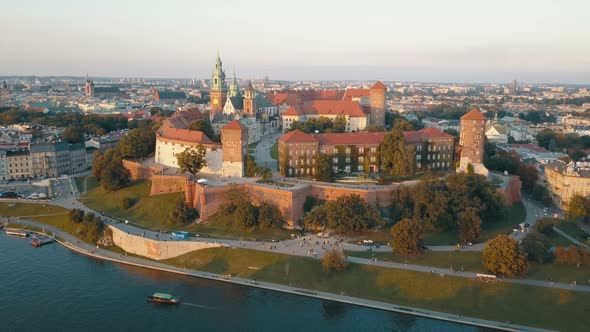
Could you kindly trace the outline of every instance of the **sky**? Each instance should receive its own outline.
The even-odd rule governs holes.
[[[533,83],[590,83],[590,0],[445,0],[376,0],[354,1],[344,0],[248,1],[226,0],[93,0],[18,0],[0,0],[0,75],[64,75],[100,77],[138,77],[209,78],[218,50],[228,77],[235,71],[239,78],[257,79],[267,75],[272,79],[289,80],[376,80],[450,82],[507,82],[513,79]]]

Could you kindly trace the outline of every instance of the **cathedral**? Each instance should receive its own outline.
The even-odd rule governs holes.
[[[248,144],[258,142],[262,136],[279,130],[280,122],[278,116],[278,107],[270,103],[262,96],[257,94],[250,81],[244,89],[240,90],[235,72],[228,88],[226,81],[226,76],[220,56],[218,53],[212,73],[210,88],[210,94],[211,106],[209,115],[212,126],[217,134],[226,124],[237,119],[240,123],[248,128]]]

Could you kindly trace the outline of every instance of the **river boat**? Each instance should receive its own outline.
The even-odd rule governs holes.
[[[7,235],[10,235],[23,237],[27,237],[29,236],[29,232],[26,231],[21,229],[7,228],[4,229],[4,230]]]
[[[178,304],[180,300],[179,297],[170,294],[157,292],[147,298],[148,302],[167,304]]]

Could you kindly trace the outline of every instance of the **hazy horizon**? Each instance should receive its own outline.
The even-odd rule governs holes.
[[[351,4],[345,1],[319,1],[303,0],[290,6],[274,1],[260,0],[243,3],[235,0],[202,4],[180,0],[164,2],[134,0],[121,3],[113,0],[85,3],[69,0],[26,0],[0,4],[0,19],[3,23],[3,36],[0,40],[0,76],[83,76],[87,73],[94,77],[209,78],[217,51],[219,51],[228,77],[235,71],[239,78],[261,78],[268,75],[271,79],[295,81],[306,80],[370,80],[475,83],[508,82],[514,80],[529,83],[589,84],[590,80],[590,35],[590,4],[583,1],[498,1],[486,3],[463,0],[445,1],[373,1]]]

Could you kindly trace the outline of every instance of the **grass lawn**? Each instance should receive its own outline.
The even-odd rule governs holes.
[[[549,235],[546,235],[549,240],[553,246],[565,246],[574,245],[572,242],[567,239],[556,232],[552,231]]]
[[[271,185],[287,188],[290,187],[294,187],[294,185],[289,183],[282,182],[274,180],[268,180],[266,181],[262,180],[258,180],[255,182],[259,183]]]
[[[122,220],[127,220],[142,225],[143,227],[155,229],[167,229],[165,226],[168,222],[169,215],[176,202],[184,197],[182,193],[175,193],[149,196],[151,182],[143,180],[135,181],[129,186],[114,192],[108,192],[101,187],[93,185],[96,181],[93,179],[88,181],[90,187],[87,191],[86,195],[80,199],[85,205],[97,211],[103,212],[109,216],[118,218]],[[132,198],[135,202],[131,208],[125,210],[120,207],[120,202],[127,197]]]
[[[390,227],[388,226],[377,230],[368,230],[359,232],[349,233],[343,233],[339,235],[344,236],[350,239],[346,242],[357,244],[363,240],[372,240],[375,244],[386,245],[391,241]]]
[[[56,206],[39,204],[15,203],[0,203],[0,215],[8,217],[23,217],[23,219],[28,219],[56,227],[75,236],[77,227],[75,224],[71,223],[67,214],[68,210],[64,208]],[[28,229],[34,229],[34,227],[28,227]],[[25,228],[21,224],[20,228]],[[14,225],[18,225],[15,222]]]
[[[442,252],[428,251],[419,256],[404,256],[398,255],[392,252],[372,252],[368,251],[364,252],[360,252],[346,251],[347,255],[356,257],[367,258],[372,258],[374,257],[381,261],[384,261],[428,266],[442,268],[448,268],[452,267],[459,270],[462,268],[466,271],[481,272],[485,272],[485,270],[481,264],[481,252],[468,252],[456,251]]]
[[[589,244],[590,244],[590,240],[589,242],[590,235],[585,232],[581,229],[573,222],[568,221],[564,221],[556,225],[557,226],[555,227],[564,232],[582,243]]]
[[[278,142],[275,142],[272,146],[270,150],[270,155],[272,159],[277,160],[278,158]]]
[[[297,233],[297,231],[280,228],[263,229],[257,228],[247,230],[229,226],[232,225],[233,221],[231,216],[224,216],[223,219],[212,221],[205,223],[192,224],[180,229],[187,231],[196,233],[202,236],[216,238],[229,238],[246,240],[269,241],[273,240],[277,241],[282,240],[289,239],[292,233]]]
[[[484,242],[494,237],[499,234],[510,234],[514,226],[525,221],[526,217],[526,209],[522,203],[516,203],[509,207],[508,206],[506,218],[490,223],[485,224],[482,226],[483,230],[483,235],[475,242]],[[449,230],[442,232],[429,232],[425,234],[424,239],[425,244],[430,245],[456,245],[459,241],[456,230]]]
[[[508,320],[517,324],[568,331],[587,331],[587,313],[590,309],[587,300],[587,294],[529,286],[501,283],[489,284],[474,280],[401,270],[355,264],[351,264],[347,272],[337,273],[323,273],[319,260],[244,249],[214,248],[192,252],[163,262],[177,266],[283,284],[376,300],[504,322]]]

